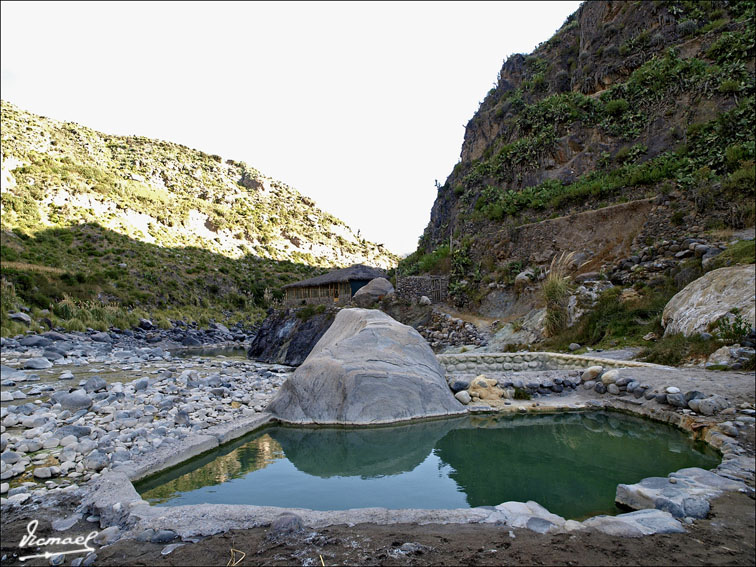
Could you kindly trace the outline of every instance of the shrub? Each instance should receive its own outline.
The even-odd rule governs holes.
[[[722,341],[728,344],[733,344],[741,342],[748,337],[751,332],[751,325],[742,315],[736,307],[730,311],[732,317],[723,315],[716,323],[716,335]]]
[[[304,321],[308,320],[315,315],[324,313],[326,308],[324,304],[315,305],[309,304],[297,310],[296,314],[298,318]]]
[[[549,273],[542,286],[542,294],[546,304],[545,332],[547,336],[554,336],[566,328],[567,324],[567,302],[572,287],[566,274],[567,270],[574,256],[574,252],[567,253],[563,252],[559,257],[555,256],[552,260]]]
[[[514,393],[513,398],[517,400],[530,400],[531,396],[527,390],[522,388],[516,387],[514,389]]]
[[[605,109],[608,114],[615,117],[619,116],[625,113],[629,107],[629,103],[624,99],[620,98],[622,99],[617,99],[607,102]]]
[[[647,362],[672,366],[677,366],[689,359],[707,357],[722,345],[717,340],[706,340],[697,335],[686,337],[682,333],[662,338],[640,352],[638,357]]]
[[[737,194],[744,195],[753,195],[756,187],[756,168],[753,162],[748,162],[729,175],[723,183],[723,188]]]
[[[679,226],[683,224],[686,214],[684,210],[678,210],[673,213],[670,218],[670,222],[675,226]]]
[[[740,92],[742,87],[740,81],[733,79],[724,79],[720,84],[718,89],[720,93],[727,94],[734,94]]]
[[[687,20],[680,22],[677,26],[677,31],[679,35],[686,36],[691,35],[697,31],[698,27],[697,23],[692,20]]]

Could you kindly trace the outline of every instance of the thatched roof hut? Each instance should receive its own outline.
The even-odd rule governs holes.
[[[319,276],[284,286],[287,303],[344,303],[349,302],[356,291],[377,277],[385,277],[386,271],[361,264],[356,264],[349,267],[332,271]]]

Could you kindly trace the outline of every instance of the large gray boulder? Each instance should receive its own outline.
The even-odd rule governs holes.
[[[426,417],[462,414],[466,410],[452,395],[444,377],[444,372],[426,341],[413,328],[401,324],[379,310],[345,309],[339,312],[330,328],[315,346],[305,361],[282,386],[268,408],[273,415],[285,422],[304,424],[355,424],[366,425],[397,422]]]
[[[353,296],[352,300],[358,307],[367,307],[380,300],[384,297],[394,293],[394,288],[390,281],[385,278],[380,277],[372,280],[367,284],[358,290]]]
[[[741,316],[754,328],[755,320],[755,310],[754,287],[756,283],[756,265],[750,264],[717,269],[710,272],[692,282],[674,296],[664,308],[661,324],[665,327],[665,336],[680,333],[689,336],[709,331],[709,326],[728,314],[733,308],[737,308]]]

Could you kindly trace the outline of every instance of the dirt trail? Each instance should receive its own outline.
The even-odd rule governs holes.
[[[490,334],[492,324],[498,319],[491,317],[485,317],[471,313],[458,311],[452,307],[446,304],[433,304],[434,309],[438,311],[472,324],[476,326],[480,333]]]

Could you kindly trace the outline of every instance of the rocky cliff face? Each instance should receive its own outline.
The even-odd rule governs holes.
[[[469,297],[485,293],[483,284],[505,280],[512,265],[544,268],[553,256],[564,250],[580,252],[592,271],[607,269],[618,259],[657,240],[704,236],[707,231],[752,226],[754,219],[754,137],[749,126],[754,120],[754,6],[748,2],[595,2],[585,2],[554,36],[529,55],[513,55],[506,60],[495,83],[466,127],[460,160],[440,189],[418,251],[402,264],[404,273],[422,271],[422,257],[453,241],[452,289]],[[598,226],[581,224],[571,215],[629,201],[627,227],[617,223],[610,236]],[[551,233],[552,225],[540,221],[567,216],[560,234]],[[600,241],[592,242],[594,230]]]
[[[302,364],[317,343],[330,327],[333,322],[338,310],[331,308],[318,313],[304,309],[295,309],[291,308],[272,312],[263,322],[248,350],[248,357],[263,362],[284,364],[294,366]]]

